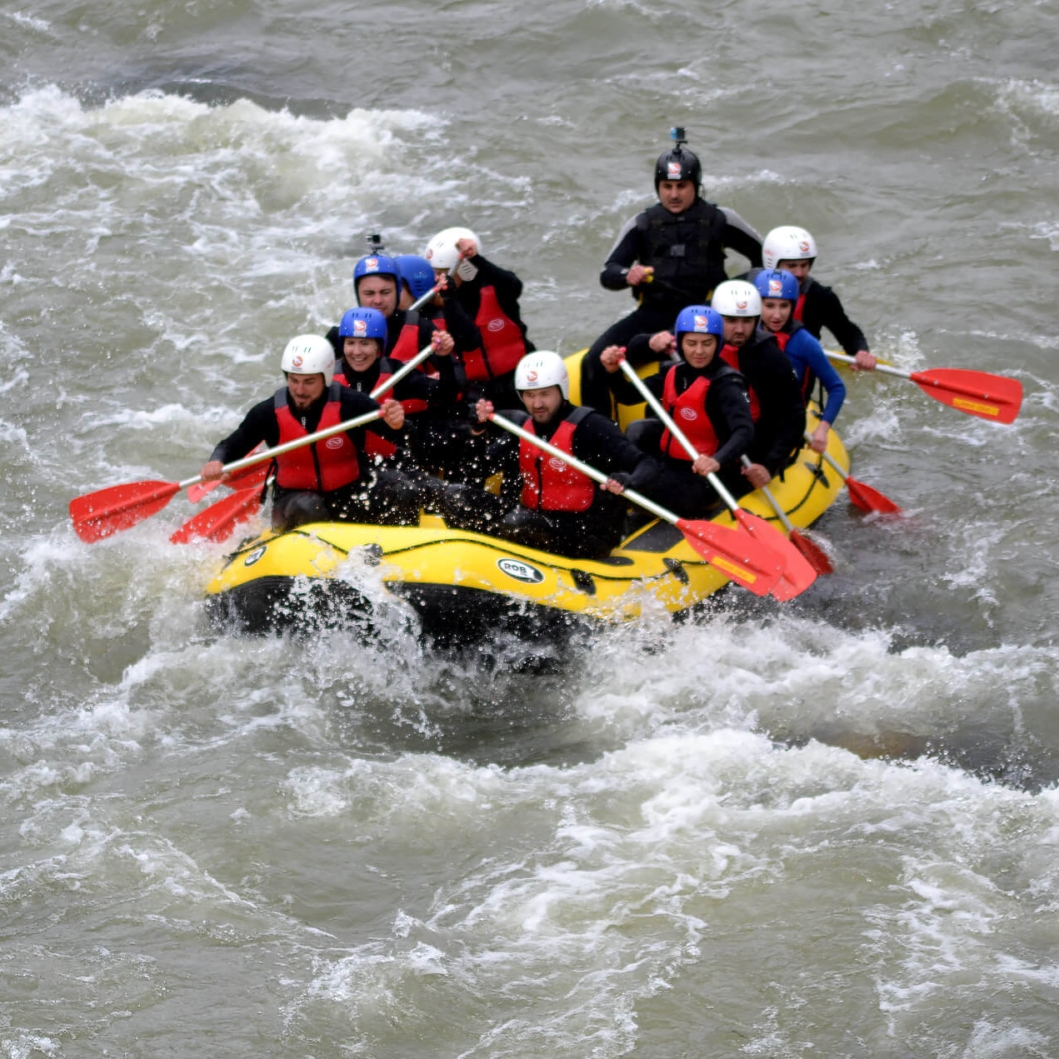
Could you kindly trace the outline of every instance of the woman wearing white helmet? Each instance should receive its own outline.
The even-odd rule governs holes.
[[[501,496],[463,488],[458,501],[443,513],[450,524],[474,529],[546,551],[575,558],[603,558],[621,541],[626,505],[619,497],[626,486],[639,490],[651,482],[658,471],[656,463],[634,446],[611,420],[590,408],[572,406],[568,400],[569,380],[564,360],[552,351],[537,351],[521,359],[514,376],[524,410],[502,413],[533,434],[611,476],[601,487],[566,463],[528,442],[501,431],[489,439],[490,471],[503,473]],[[484,429],[493,410],[492,402],[482,399],[475,410]],[[479,447],[486,447],[486,433],[480,435]]]
[[[441,231],[431,239],[424,254],[440,279],[444,275],[455,290],[455,299],[477,328],[478,345],[462,350],[463,365],[469,382],[485,396],[508,403],[514,398],[511,376],[520,359],[534,348],[526,336],[526,326],[521,319],[519,301],[523,287],[521,279],[483,257],[479,238],[469,228],[453,227]]]
[[[751,460],[751,468],[721,474],[731,490],[739,494],[766,485],[776,475],[781,473],[801,447],[805,425],[805,405],[790,362],[772,335],[757,330],[761,309],[761,297],[754,285],[744,280],[731,280],[718,285],[710,305],[723,319],[724,344],[720,352],[721,359],[740,372],[748,383],[752,418],[754,422],[754,439],[747,453]]]
[[[373,431],[396,444],[403,440],[404,412],[399,402],[388,398],[380,405],[368,396],[334,382],[335,357],[331,344],[324,338],[312,334],[295,336],[285,347],[280,363],[287,383],[270,397],[251,408],[237,429],[217,445],[201,472],[204,482],[221,478],[223,464],[243,458],[261,443],[271,448],[382,407],[382,421],[372,424]],[[273,494],[272,526],[281,531],[306,522],[339,519],[386,523],[397,519],[391,499],[376,488],[376,475],[365,453],[365,429],[361,427],[277,456]]]
[[[848,355],[855,357],[854,370],[873,370],[878,359],[870,353],[868,343],[861,329],[848,318],[838,297],[830,288],[822,285],[809,276],[817,255],[817,246],[814,238],[806,229],[791,225],[784,225],[772,229],[765,237],[762,250],[763,263],[766,269],[781,269],[791,272],[799,281],[800,293],[794,308],[793,319],[801,322],[814,338],[819,340],[824,326],[832,333]],[[756,275],[752,271],[747,277],[752,281]]]

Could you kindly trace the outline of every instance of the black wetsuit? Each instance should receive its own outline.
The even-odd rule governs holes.
[[[730,249],[745,256],[753,266],[761,266],[761,238],[736,212],[698,198],[687,210],[675,215],[658,203],[632,218],[623,228],[609,254],[599,279],[607,290],[629,290],[640,302],[634,311],[611,326],[593,342],[582,363],[582,402],[610,415],[609,389],[598,357],[608,345],[627,346],[635,335],[671,329],[680,310],[691,304],[706,304],[714,287],[725,280],[725,250]],[[653,281],[629,289],[625,278],[630,268],[637,263],[654,269]]]
[[[824,326],[829,330],[848,355],[853,356],[859,351],[870,349],[862,330],[848,318],[838,297],[831,288],[818,283],[810,275],[800,284],[800,291],[804,298],[801,320],[806,329],[819,340]]]
[[[805,404],[790,361],[771,335],[756,331],[746,344],[738,349],[736,367],[743,375],[759,406],[760,414],[755,424],[753,441],[747,453],[752,462],[763,465],[774,477],[787,466],[803,444],[806,416]],[[732,467],[720,475],[731,492],[741,495],[753,489],[737,467]],[[724,347],[723,354],[731,347]]]

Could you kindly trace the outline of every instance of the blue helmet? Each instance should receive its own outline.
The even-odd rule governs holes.
[[[397,266],[401,283],[408,288],[414,299],[418,300],[434,287],[436,282],[435,274],[431,265],[425,258],[417,255],[399,255],[394,260]]]
[[[378,340],[380,344],[380,355],[385,353],[388,335],[387,322],[382,313],[374,308],[350,308],[343,316],[340,323],[338,332],[340,337],[372,338]]]
[[[724,324],[721,315],[713,309],[704,305],[692,305],[683,309],[678,315],[674,328],[678,351],[680,351],[681,336],[685,333],[693,333],[710,334],[716,336],[719,343],[723,340],[724,332]]]
[[[400,284],[400,276],[397,264],[391,257],[381,254],[369,254],[357,261],[353,271],[353,284],[356,292],[359,280],[366,276],[373,275],[387,275],[392,276],[399,292]]]
[[[799,283],[796,277],[790,271],[779,269],[761,269],[754,278],[754,285],[763,299],[769,298],[796,302],[800,292]]]

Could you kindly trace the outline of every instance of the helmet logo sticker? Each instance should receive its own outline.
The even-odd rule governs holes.
[[[745,312],[748,307],[748,301],[744,299],[742,300],[736,300],[736,309],[740,312]]]
[[[801,240],[798,245],[801,252],[807,254],[810,252],[810,246],[807,240]]]
[[[694,315],[694,331],[698,332],[701,331],[706,332],[708,325],[707,319],[704,315]]]
[[[682,418],[689,421],[697,420],[697,413],[695,409],[685,407],[681,409],[680,413]]]
[[[497,566],[505,574],[518,581],[530,584],[539,584],[545,580],[544,574],[533,566],[518,560],[510,558],[502,558],[497,560]]]
[[[532,383],[536,382],[538,378],[538,374],[536,369],[529,369],[526,376],[528,382]]]
[[[344,443],[344,438],[336,436],[326,440],[325,444],[328,449],[335,450],[341,448]]]
[[[768,282],[768,287],[770,295],[778,298],[782,293],[782,282],[778,279],[774,278],[770,278]]]
[[[299,368],[303,366],[303,358],[300,354],[296,354],[292,359],[292,364],[294,368]]]
[[[681,181],[682,169],[681,163],[676,161],[669,161],[667,164],[667,179],[674,181]]]
[[[432,260],[433,256],[433,249],[431,248],[426,249],[425,258],[427,260]]]
[[[495,318],[490,320],[487,327],[490,332],[497,332],[503,329],[505,325],[505,320],[502,318]]]
[[[365,337],[367,330],[367,322],[363,320],[358,319],[354,321],[354,337]]]
[[[378,259],[373,257],[365,258],[364,265],[364,269],[367,271],[378,269]]]

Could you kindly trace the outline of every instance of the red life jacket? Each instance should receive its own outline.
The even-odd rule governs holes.
[[[463,361],[468,381],[480,381],[494,379],[512,372],[526,352],[525,340],[518,325],[500,309],[494,286],[482,286],[480,293],[480,304],[474,320],[482,336],[483,348],[463,353]]]
[[[682,393],[678,395],[676,389],[676,365],[667,374],[664,385],[663,402],[666,409],[699,454],[711,456],[718,450],[719,442],[706,410],[706,403],[710,380],[700,376]],[[661,449],[666,455],[691,462],[691,458],[667,427],[663,432],[660,443]]]
[[[739,362],[740,348],[726,343],[721,349],[719,355],[729,366],[741,371]],[[748,381],[748,393],[752,422],[757,423],[760,417],[760,405],[755,391]]]
[[[393,347],[387,354],[388,358],[404,363],[412,359],[419,351],[419,320],[418,313],[409,312]]]
[[[279,487],[292,490],[308,490],[327,493],[356,481],[360,475],[356,449],[348,433],[343,432],[321,441],[281,454],[276,458],[277,466],[276,482]],[[292,413],[287,401],[287,388],[275,391],[274,408],[279,428],[279,445],[305,437],[309,434]],[[333,381],[317,429],[322,430],[341,423],[341,385]]]
[[[391,457],[398,451],[395,444],[372,431],[369,426],[365,434],[365,451],[370,456]],[[390,359],[385,357],[378,360],[380,373],[373,387],[373,391],[387,382],[398,369]],[[421,398],[408,398],[400,401],[407,416],[426,411],[429,403]],[[342,371],[335,375],[335,381],[346,387],[350,386],[349,380]],[[380,403],[390,397],[393,393],[387,392],[381,396]]]
[[[800,293],[793,310],[793,320],[802,321],[806,294],[804,293]]]
[[[523,506],[535,510],[581,512],[588,510],[595,498],[596,488],[593,481],[560,459],[545,452],[523,439],[520,443],[519,461],[522,483],[521,502]],[[552,445],[572,455],[573,437],[578,424],[593,411],[584,405],[573,410],[558,427],[550,440]],[[527,432],[535,435],[534,423],[531,418],[523,427]]]

